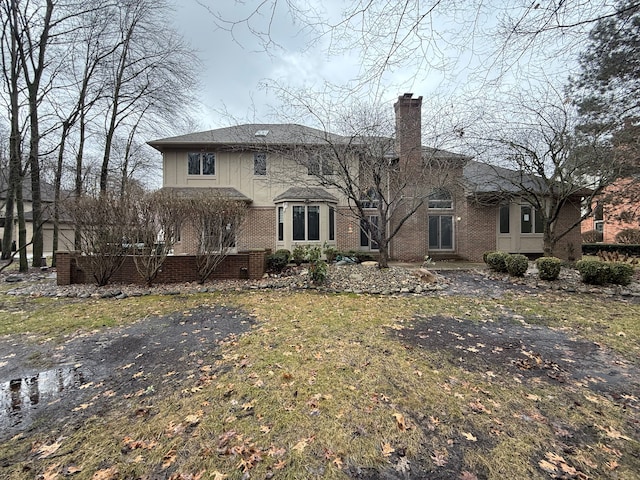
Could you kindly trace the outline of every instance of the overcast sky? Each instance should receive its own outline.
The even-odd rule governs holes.
[[[202,130],[226,126],[234,123],[282,121],[277,99],[259,87],[266,80],[294,87],[309,86],[319,87],[326,81],[339,85],[345,85],[359,74],[359,51],[353,51],[330,57],[326,54],[327,42],[319,41],[308,47],[311,36],[301,32],[301,24],[294,24],[287,10],[279,9],[272,20],[271,31],[277,45],[265,52],[258,38],[241,25],[234,31],[235,39],[230,32],[217,28],[213,16],[196,0],[175,0],[175,27],[194,48],[202,60],[200,99],[203,107],[198,117]],[[427,101],[436,97],[452,105],[466,95],[479,98],[473,89],[482,83],[482,95],[489,97],[497,95],[512,72],[501,78],[502,83],[499,88],[493,80],[500,65],[488,65],[488,55],[495,46],[470,36],[468,42],[459,40],[454,48],[441,42],[429,55],[440,55],[445,66],[440,70],[418,63],[386,74],[375,90],[374,96],[391,104],[398,95],[408,92],[424,96]],[[240,19],[260,3],[256,0],[246,0],[243,6],[233,0],[200,0],[227,18]],[[565,58],[554,65],[550,61],[545,65],[544,75],[565,80],[569,72]],[[496,20],[486,13],[476,17],[476,27],[482,32]],[[346,2],[342,0],[324,0],[318,4],[325,12],[333,7],[337,13]],[[457,33],[452,23],[460,21],[446,16],[435,19],[442,24],[442,31]],[[513,62],[529,66],[538,60],[529,52]],[[258,17],[253,25],[257,28],[265,28],[266,19]]]

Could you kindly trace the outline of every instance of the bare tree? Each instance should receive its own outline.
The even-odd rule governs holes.
[[[74,224],[81,231],[80,254],[78,260],[80,267],[90,271],[98,286],[105,286],[111,277],[121,266],[124,261],[126,253],[131,244],[129,236],[135,223],[132,213],[131,202],[127,196],[123,197],[108,192],[98,196],[91,196],[85,195],[78,198],[70,198],[65,205],[65,209],[69,214]]]
[[[468,140],[482,149],[478,153],[478,159],[489,159],[485,164],[477,163],[468,178],[479,202],[487,200],[495,204],[496,200],[519,199],[529,209],[526,214],[530,223],[531,233],[538,232],[543,234],[543,248],[545,256],[553,255],[558,242],[578,226],[591,212],[592,201],[612,182],[619,176],[621,170],[612,153],[611,146],[606,137],[593,131],[588,134],[577,130],[578,116],[575,107],[555,91],[544,97],[536,96],[532,91],[527,99],[517,98],[511,103],[503,103],[499,105],[502,115],[484,123],[482,133],[468,135]],[[560,222],[563,209],[569,206],[580,212],[571,223]],[[535,107],[531,100],[538,97]]]
[[[110,60],[105,65],[104,72],[107,91],[104,97],[105,115],[104,148],[100,176],[100,191],[106,191],[112,166],[112,151],[117,132],[129,138],[128,145],[132,144],[133,139],[143,125],[157,131],[158,127],[185,115],[186,107],[193,101],[192,92],[197,82],[197,67],[199,63],[188,47],[169,24],[170,10],[165,0],[138,0],[134,2],[120,0],[110,17],[117,28],[113,41],[118,46]],[[124,157],[125,171],[128,157]],[[123,171],[125,177],[129,172]]]
[[[242,228],[247,209],[245,202],[229,199],[213,193],[199,193],[189,198],[187,208],[189,213],[188,222],[194,232],[197,244],[196,265],[200,283],[204,283],[226,257],[236,246],[236,240]]]
[[[172,251],[175,244],[179,237],[182,224],[189,212],[185,207],[187,202],[170,190],[159,190],[142,196],[134,201],[134,218],[133,229],[130,235],[131,241],[135,246],[131,250],[137,271],[144,280],[150,286],[160,271],[167,257]]]
[[[461,166],[466,157],[434,148],[422,148],[421,99],[412,99],[410,94],[401,98],[396,106],[401,109],[400,102],[409,102],[412,113],[403,115],[398,111],[394,121],[390,107],[378,104],[323,105],[322,100],[308,95],[285,92],[291,97],[290,105],[296,105],[317,123],[323,125],[323,129],[305,131],[306,138],[293,139],[302,147],[280,149],[280,154],[297,164],[297,174],[289,168],[274,174],[279,181],[305,187],[325,187],[346,200],[349,212],[379,251],[379,267],[387,268],[390,255],[390,246],[393,239],[400,236],[404,225],[416,212],[425,207],[430,195],[438,188],[457,189],[458,185],[454,176],[455,168]],[[338,134],[328,133],[331,126]]]

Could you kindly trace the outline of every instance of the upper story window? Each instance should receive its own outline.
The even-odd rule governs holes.
[[[370,187],[370,188],[361,193],[360,199],[361,197],[362,208],[377,208],[380,200],[380,196],[378,191],[374,187]]]
[[[209,152],[188,152],[188,175],[215,175],[215,153]]]
[[[308,175],[322,176],[333,175],[333,167],[330,159],[325,156],[315,153],[317,154],[310,154],[308,158],[307,163]]]
[[[254,175],[263,176],[267,174],[267,154],[263,152],[255,152],[254,155]]]
[[[453,199],[451,193],[447,190],[443,188],[436,188],[429,196],[428,207],[432,209],[453,209]]]

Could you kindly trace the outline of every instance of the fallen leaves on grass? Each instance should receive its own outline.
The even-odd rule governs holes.
[[[569,464],[567,462],[563,457],[552,452],[545,452],[545,459],[541,459],[538,463],[539,467],[544,471],[550,474],[551,477],[560,479],[571,478],[587,478],[587,476]]]
[[[118,478],[119,473],[116,467],[112,467],[96,471],[92,477],[92,480],[113,480]]]
[[[53,443],[49,445],[36,445],[31,449],[42,459],[47,458],[57,451],[60,447],[62,443],[63,437],[60,437]]]

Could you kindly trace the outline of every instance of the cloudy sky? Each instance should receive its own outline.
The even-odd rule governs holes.
[[[175,0],[175,26],[198,53],[202,61],[200,100],[203,106],[198,116],[202,129],[216,128],[234,123],[283,121],[278,99],[260,87],[266,81],[294,88],[305,87],[319,90],[327,82],[339,86],[347,85],[362,72],[361,61],[362,50],[355,48],[328,55],[329,37],[318,39],[307,31],[301,31],[303,23],[294,21],[282,1],[272,17],[258,15],[252,19],[251,26],[258,31],[264,31],[270,23],[273,42],[266,53],[259,38],[243,24],[237,26],[232,33],[216,26],[215,12],[230,20],[239,20],[251,13],[257,4],[270,2],[249,0],[239,3],[233,0]],[[496,53],[503,46],[490,36],[497,26],[496,16],[488,9],[466,11],[462,7],[455,10],[445,9],[432,16],[431,42],[412,61],[399,64],[359,91],[363,95],[390,103],[399,95],[408,92],[424,96],[427,101],[438,98],[442,104],[459,105],[470,98],[478,100],[480,95],[487,98],[496,97],[506,88],[526,86],[537,79],[565,81],[571,70],[569,60],[576,52],[571,49],[564,49],[565,57],[551,61],[540,48],[503,53],[499,58]],[[338,20],[345,2],[341,0],[325,0],[318,3],[322,14]],[[367,45],[368,53],[376,53],[377,44]],[[382,30],[388,26],[382,23],[370,27]],[[387,35],[379,45],[389,40]]]

